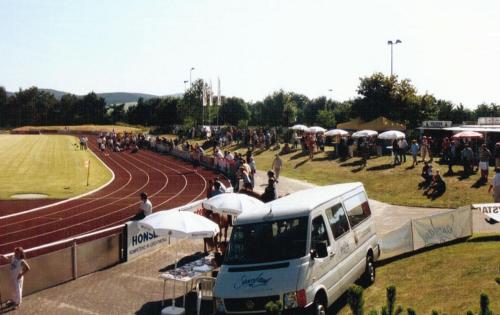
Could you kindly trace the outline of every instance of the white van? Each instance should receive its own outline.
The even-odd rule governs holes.
[[[285,312],[303,314],[306,309],[316,314],[324,314],[326,309],[361,276],[370,284],[375,280],[374,261],[381,255],[367,197],[362,183],[349,183],[313,188],[297,192],[268,203],[270,208],[240,215],[235,222],[224,262],[217,277],[214,293],[217,313],[235,314],[264,313],[266,304],[270,301],[282,301]]]

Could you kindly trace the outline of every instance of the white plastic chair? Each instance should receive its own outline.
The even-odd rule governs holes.
[[[197,305],[197,315],[200,315],[201,308],[201,304],[202,300],[213,300],[213,292],[216,278],[212,277],[201,277],[196,280]]]

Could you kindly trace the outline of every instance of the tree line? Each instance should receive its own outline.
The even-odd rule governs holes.
[[[455,123],[477,120],[478,117],[491,117],[500,116],[500,104],[480,104],[474,109],[465,108],[462,104],[455,104],[446,100],[438,99],[431,94],[419,94],[409,79],[400,79],[396,76],[386,76],[381,73],[375,73],[370,76],[361,78],[357,91],[357,96],[344,102],[334,101],[323,96],[311,99],[304,95],[298,93],[279,90],[257,102],[249,103],[238,97],[222,97],[222,106],[202,106],[203,87],[207,84],[202,80],[195,81],[182,97],[153,98],[148,100],[138,99],[137,104],[128,107],[124,104],[107,104],[103,98],[92,92],[82,97],[71,94],[67,94],[58,99],[48,92],[33,87],[8,95],[3,87],[0,87],[0,127],[7,128],[29,125],[68,125],[83,124],[126,123],[138,125],[163,127],[178,124],[193,126],[203,124],[222,124],[240,126],[290,126],[297,123],[309,125],[318,125],[328,128],[357,117],[367,121],[383,116],[406,124],[409,129],[417,127],[425,120],[449,120]]]

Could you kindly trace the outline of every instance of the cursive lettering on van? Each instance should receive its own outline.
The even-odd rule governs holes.
[[[250,288],[254,288],[264,286],[266,286],[268,282],[272,279],[272,277],[266,278],[263,277],[263,273],[260,273],[257,277],[253,278],[248,278],[244,275],[242,276],[240,281],[236,282],[234,285],[234,289],[240,289],[246,287]]]

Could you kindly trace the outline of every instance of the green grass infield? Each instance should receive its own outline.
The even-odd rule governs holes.
[[[77,137],[64,135],[2,135],[0,137],[0,199],[9,200],[14,194],[44,194],[50,199],[65,199],[96,189],[109,181],[112,176],[111,172],[92,154],[90,150],[84,151],[78,149],[75,145],[79,142]],[[85,165],[85,160],[90,160],[90,169],[89,184],[87,187],[87,169]]]

